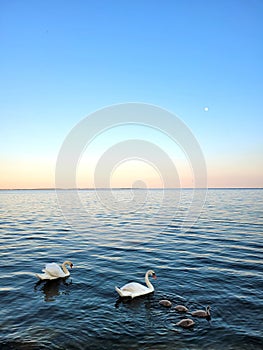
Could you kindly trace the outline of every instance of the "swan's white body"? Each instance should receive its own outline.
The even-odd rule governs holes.
[[[132,299],[136,297],[146,295],[150,293],[154,292],[154,288],[150,282],[149,280],[149,276],[151,276],[155,279],[157,278],[154,271],[152,270],[148,270],[145,275],[145,280],[146,286],[136,282],[133,282],[126,284],[122,287],[121,288],[115,287],[115,289],[120,296],[121,297],[131,297]]]
[[[68,265],[72,268],[73,267],[73,263],[70,261],[66,261],[62,264],[61,268],[58,264],[54,263],[50,263],[46,264],[45,269],[42,270],[43,274],[36,274],[37,277],[41,280],[53,280],[59,278],[64,278],[69,276],[70,274],[71,273],[67,270],[66,265]]]

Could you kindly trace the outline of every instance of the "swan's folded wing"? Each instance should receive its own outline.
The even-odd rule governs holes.
[[[132,297],[132,293],[131,292],[123,291],[117,287],[115,287],[115,289],[120,296],[123,297]]]
[[[134,282],[132,282],[125,285],[121,288],[121,290],[123,293],[128,292],[132,294],[142,293],[143,294],[149,291],[149,288],[141,284]]]
[[[54,276],[52,276],[49,274],[45,272],[46,273],[40,274],[36,274],[36,278],[37,277],[41,280],[50,280],[58,278]]]
[[[58,264],[54,263],[47,263],[44,272],[48,274],[53,277],[64,277],[65,275],[65,274],[62,270]]]

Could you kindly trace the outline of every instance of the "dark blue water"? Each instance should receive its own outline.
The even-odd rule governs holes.
[[[155,203],[159,203],[158,198],[162,196],[162,191],[152,191],[152,199],[137,210],[118,210],[102,205],[95,191],[81,191],[80,196],[92,218],[78,216],[78,207],[72,207],[72,214],[79,223],[76,227],[70,226],[59,208],[55,191],[0,191],[1,230],[0,234],[1,252],[0,295],[0,349],[226,349],[263,349],[263,190],[209,190],[201,216],[187,233],[181,229],[181,220],[184,210],[184,203],[189,202],[190,191],[183,191],[179,209],[175,204],[177,191],[169,190],[169,202],[164,211],[152,211]],[[145,273],[148,268],[155,269],[158,279],[152,283],[156,289],[153,295],[119,303],[114,287],[130,281],[143,282]],[[195,319],[196,323],[192,330],[177,328],[176,323],[185,316],[159,305],[159,300],[164,298],[171,300],[174,306],[180,303],[186,305],[190,311],[210,305],[212,310],[211,320]],[[38,284],[34,274],[41,271],[45,263],[54,261],[60,263],[69,258],[75,265],[68,279]],[[116,198],[126,200],[130,192],[116,190]],[[106,190],[103,198],[107,198]]]

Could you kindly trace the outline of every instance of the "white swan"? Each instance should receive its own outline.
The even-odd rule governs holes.
[[[45,269],[42,270],[43,274],[36,274],[37,277],[41,280],[53,280],[59,278],[64,278],[69,276],[70,274],[71,273],[67,270],[66,265],[69,265],[71,269],[73,267],[73,263],[70,261],[66,261],[62,264],[61,268],[58,264],[54,263],[49,263],[45,265]]]
[[[148,294],[154,292],[154,288],[150,282],[149,280],[149,276],[151,276],[155,279],[157,278],[155,272],[152,270],[148,270],[145,275],[145,282],[147,286],[147,287],[141,284],[134,282],[129,283],[120,288],[116,287],[115,288],[115,289],[120,296],[121,297],[131,297],[132,299],[136,297]]]

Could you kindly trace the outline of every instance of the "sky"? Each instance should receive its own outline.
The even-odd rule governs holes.
[[[200,145],[206,163],[208,187],[263,187],[263,64],[263,2],[259,0],[233,0],[211,1],[207,0],[145,1],[58,1],[0,0],[0,116],[1,120],[0,139],[0,189],[55,187],[56,161],[62,145],[67,136],[79,122],[93,113],[108,106],[133,102],[157,106],[172,113],[186,125]],[[96,164],[110,147],[129,139],[142,139],[161,148],[173,160],[180,179],[180,187],[192,187],[195,175],[187,155],[163,133],[140,125],[122,125],[102,132],[87,146],[80,158],[76,170],[76,184],[80,187],[94,187]],[[124,158],[108,175],[112,187],[130,187],[142,180],[148,187],[162,187],[164,175],[158,167],[159,158],[152,162],[146,159]]]

